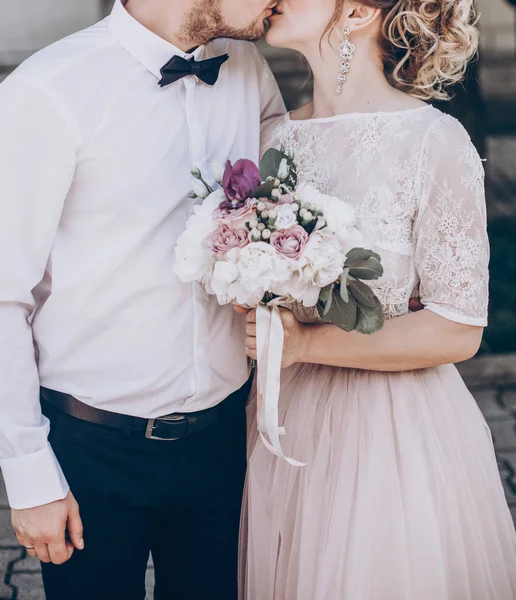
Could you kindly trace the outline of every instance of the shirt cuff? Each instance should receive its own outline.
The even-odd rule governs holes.
[[[14,509],[26,509],[44,505],[65,498],[70,490],[60,466],[49,443],[45,448],[37,452],[22,456],[0,460],[0,467],[2,471],[10,506]]]

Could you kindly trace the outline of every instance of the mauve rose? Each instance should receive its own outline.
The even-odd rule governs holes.
[[[206,243],[212,252],[217,255],[224,255],[232,249],[235,248],[242,248],[248,244],[248,231],[243,229],[233,229],[224,224],[222,224],[217,230],[208,236]]]
[[[272,233],[270,243],[278,252],[287,257],[294,260],[298,260],[301,256],[309,239],[308,233],[300,225],[296,225],[284,230],[278,230]]]
[[[225,224],[234,229],[238,229],[245,226],[246,223],[254,218],[256,211],[256,201],[249,199],[243,202],[237,202],[225,201],[220,204],[218,208],[213,211],[213,219]]]
[[[227,162],[222,184],[226,197],[231,201],[244,201],[249,198],[250,194],[261,185],[261,181],[259,169],[252,161],[245,159],[241,159],[232,165],[230,161]]]

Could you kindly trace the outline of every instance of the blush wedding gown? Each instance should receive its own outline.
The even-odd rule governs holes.
[[[308,464],[303,468],[294,467],[271,454],[257,437],[255,391],[249,405],[249,468],[242,524],[240,593],[242,600],[514,600],[516,596],[516,535],[500,481],[490,431],[454,365],[397,373],[384,373],[298,363],[282,372],[280,423],[287,430],[282,442],[286,454]],[[392,113],[353,114],[295,122],[287,115],[264,128],[263,150],[282,145],[295,152],[300,179],[353,205],[369,245],[382,256],[386,275],[374,285],[389,320],[407,314],[410,297],[419,294],[427,309],[451,321],[478,326],[487,325],[489,247],[487,243],[483,166],[466,132],[457,121],[430,106]],[[297,316],[305,322],[318,319],[302,309]]]

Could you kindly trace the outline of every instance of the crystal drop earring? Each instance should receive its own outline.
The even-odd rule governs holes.
[[[347,80],[347,76],[351,68],[351,61],[353,60],[355,51],[356,50],[355,45],[350,42],[350,37],[351,31],[347,26],[343,31],[344,38],[338,48],[341,59],[340,71],[338,81],[337,94],[341,94],[344,84]]]

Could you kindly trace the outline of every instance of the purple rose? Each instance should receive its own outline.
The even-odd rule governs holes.
[[[237,161],[234,166],[228,160],[223,178],[223,187],[226,197],[231,201],[242,202],[249,198],[252,192],[258,188],[261,184],[260,172],[257,166],[252,161],[245,159]]]
[[[295,225],[290,228],[273,232],[269,243],[281,254],[293,260],[297,260],[301,257],[309,238],[308,233],[299,225]]]
[[[233,229],[224,224],[222,224],[217,230],[208,236],[206,243],[212,252],[217,255],[224,255],[232,249],[235,248],[241,248],[245,246],[249,243],[248,236],[249,231],[242,229]]]

